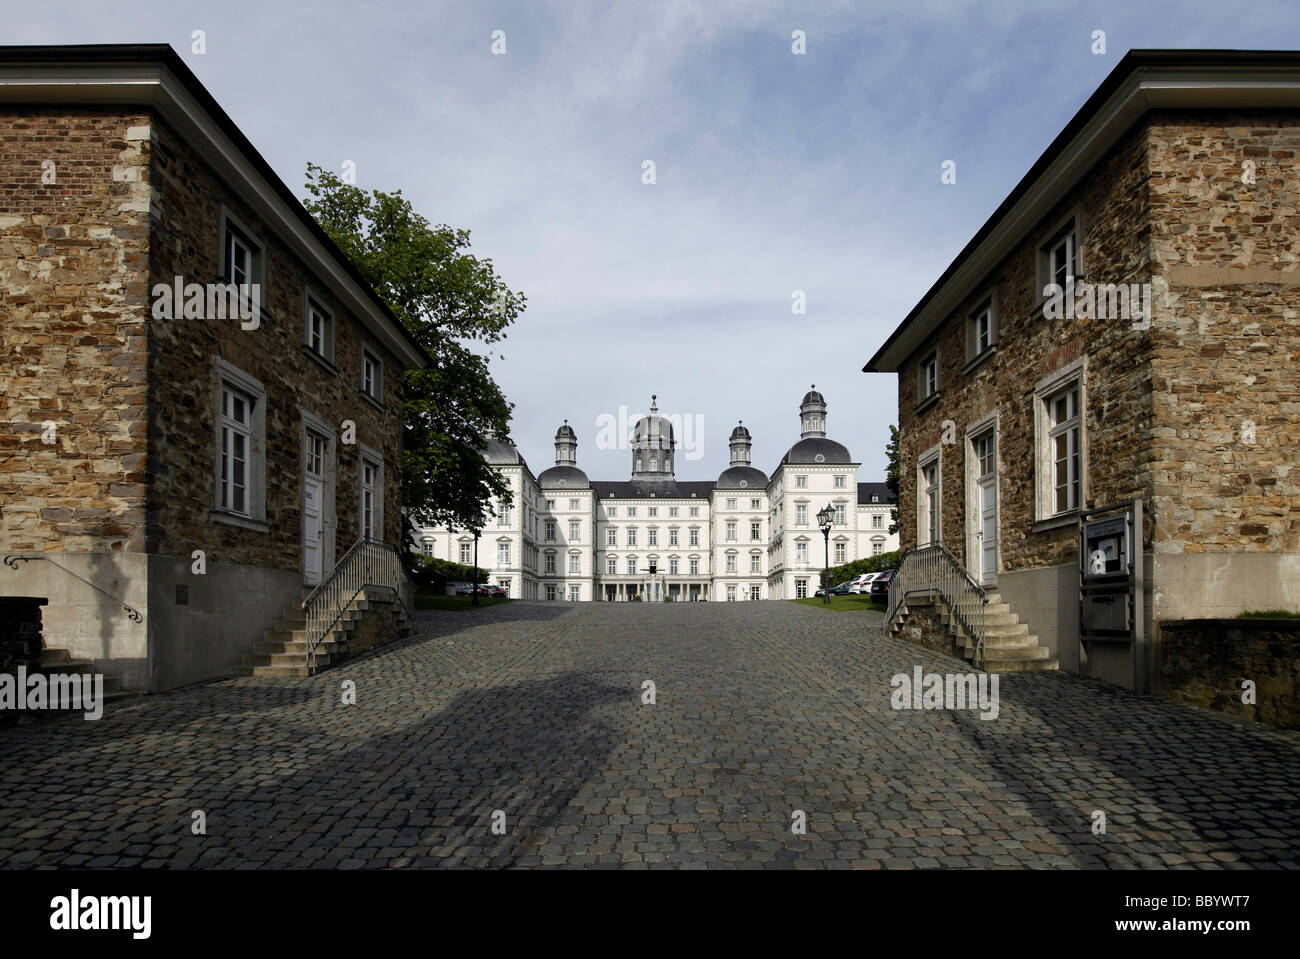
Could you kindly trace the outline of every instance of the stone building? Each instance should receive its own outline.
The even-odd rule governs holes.
[[[629,435],[631,478],[626,481],[591,480],[577,465],[577,435],[567,421],[555,433],[555,465],[535,476],[513,446],[493,440],[484,454],[512,489],[512,504],[492,503],[492,517],[478,538],[479,564],[489,581],[524,599],[629,601],[639,599],[750,601],[811,596],[819,586],[826,544],[831,566],[897,548],[897,537],[889,533],[892,498],[883,483],[858,483],[858,465],[844,446],[826,437],[826,402],[814,389],[805,396],[800,408],[802,435],[781,460],[771,478],[751,464],[751,432],[741,423],[730,433],[730,464],[715,481],[677,480],[675,470],[676,440],[670,420],[659,414],[654,397],[648,414],[637,420]],[[475,539],[472,531],[427,526],[416,535],[427,555],[468,564],[473,560]],[[816,513],[829,503],[836,511],[828,544],[817,526]]]
[[[1300,608],[1300,221],[1300,54],[1215,51],[1135,51],[1126,56],[863,369],[898,374],[901,470],[899,509],[902,547],[943,541],[976,580],[997,592],[1064,668],[1123,681],[1127,668],[1120,650],[1081,654],[1077,523],[1080,510],[1138,498],[1144,500],[1144,644],[1157,656],[1160,620],[1232,615],[1251,608]]]
[[[0,573],[0,595],[44,598],[45,644],[89,660],[130,688],[158,690],[231,672],[278,615],[299,603],[359,539],[399,543],[402,372],[429,360],[170,46],[0,47],[0,280],[5,302],[0,330],[6,361],[0,372],[0,548],[9,558]]]

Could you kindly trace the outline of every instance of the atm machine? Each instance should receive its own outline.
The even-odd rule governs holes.
[[[1079,615],[1080,661],[1084,674],[1125,685],[1137,692],[1149,692],[1149,663],[1143,618],[1144,606],[1143,567],[1143,500],[1135,499],[1080,512],[1079,518],[1079,574],[1080,592]]]

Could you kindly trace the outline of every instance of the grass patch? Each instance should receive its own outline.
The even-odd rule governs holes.
[[[415,599],[415,609],[420,610],[451,610],[460,611],[474,608],[472,596],[452,596],[436,594],[416,594]],[[500,598],[478,597],[479,608],[510,602],[509,598]]]
[[[828,608],[832,611],[857,611],[872,610],[884,613],[886,609],[885,604],[872,602],[871,596],[863,594],[849,594],[847,595],[832,595],[829,607],[825,606],[822,597],[813,597],[792,600],[792,602],[824,609]]]
[[[1238,614],[1236,618],[1249,619],[1253,618],[1270,619],[1300,619],[1300,612],[1291,611],[1280,609],[1274,609],[1272,610],[1249,610]]]

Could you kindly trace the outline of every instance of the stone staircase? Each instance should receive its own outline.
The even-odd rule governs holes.
[[[1021,622],[1018,614],[995,593],[987,593],[989,601],[985,608],[984,671],[997,673],[1059,669],[1059,662],[1050,657],[1050,650],[1040,645],[1037,637],[1029,632],[1029,626]],[[889,626],[890,634],[908,640],[915,640],[936,649],[934,641],[926,642],[927,633],[942,632],[942,645],[948,646],[943,651],[973,663],[976,657],[975,641],[952,613],[939,592],[922,592],[907,596]]]
[[[408,635],[411,631],[412,623],[403,605],[389,589],[363,591],[349,603],[339,620],[309,657],[305,611],[296,606],[285,611],[255,645],[253,652],[245,654],[238,670],[239,675],[276,678],[307,677],[367,650]]]
[[[95,661],[88,659],[74,659],[68,650],[63,648],[42,648],[39,665],[27,668],[29,673],[38,672],[48,676],[56,674],[94,675],[97,671]],[[104,673],[103,686],[105,701],[134,694],[130,692],[122,690],[119,677]]]

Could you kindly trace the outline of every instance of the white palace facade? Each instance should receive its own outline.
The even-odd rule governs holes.
[[[555,465],[535,476],[517,450],[508,443],[492,440],[484,456],[511,488],[511,504],[491,503],[490,518],[478,537],[478,563],[485,581],[503,587],[514,598],[575,601],[694,600],[748,601],[812,596],[820,584],[825,549],[816,514],[829,503],[836,512],[829,539],[830,566],[897,549],[898,535],[889,533],[892,498],[884,483],[858,483],[859,465],[844,446],[826,437],[826,402],[815,389],[806,394],[800,407],[801,437],[785,454],[770,477],[751,465],[751,433],[741,424],[730,433],[731,465],[714,481],[678,481],[674,472],[675,437],[669,420],[659,415],[653,396],[649,414],[638,420],[631,436],[632,472],[628,481],[594,481],[577,466],[577,436],[566,421],[555,434]],[[416,535],[425,554],[471,566],[474,561],[474,531],[425,526]]]

